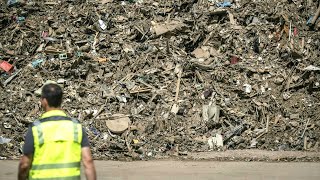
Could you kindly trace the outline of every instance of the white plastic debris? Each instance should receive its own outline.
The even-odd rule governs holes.
[[[127,103],[127,100],[125,96],[123,95],[119,96],[116,96],[116,98],[117,98],[119,102]]]
[[[217,147],[223,147],[223,138],[221,134],[216,134],[216,137],[212,140],[215,140],[213,142],[215,143]]]
[[[107,140],[109,136],[109,134],[107,133],[103,133],[102,136],[104,140]]]
[[[287,100],[291,98],[291,94],[288,92],[284,92],[282,95],[284,100]]]
[[[107,27],[103,21],[102,20],[98,20],[100,27],[102,30],[105,30]]]
[[[250,148],[256,148],[257,147],[257,143],[258,143],[256,139],[255,138],[251,140],[251,143]]]
[[[3,125],[5,129],[10,129],[12,127],[11,124],[10,124],[6,122],[4,122]]]
[[[307,66],[309,67],[304,68],[304,70],[315,71],[320,71],[320,68],[312,65]]]
[[[148,155],[146,156],[150,157],[154,154],[151,152],[150,152],[146,154]]]
[[[252,24],[260,23],[260,21],[259,18],[255,17],[252,19]],[[261,58],[259,57],[259,58]],[[260,59],[259,59],[260,60]],[[262,59],[261,60],[262,60]]]
[[[179,110],[179,106],[177,104],[173,104],[172,109],[171,107],[171,112],[175,114],[177,114]]]
[[[11,140],[12,139],[2,137],[1,135],[0,137],[0,144],[6,144],[10,142]]]
[[[50,37],[43,37],[44,40],[49,41],[58,41],[58,39]]]
[[[208,144],[210,149],[213,149],[214,146],[213,141],[211,136],[208,140]]]
[[[214,120],[212,121],[217,122],[219,121],[220,111],[220,107],[218,106],[214,103],[210,103],[209,105],[204,105],[203,108],[203,112],[202,116],[204,121],[206,122],[210,120]]]
[[[208,140],[208,142],[210,149],[213,149],[214,146],[219,147],[223,147],[223,139],[222,135],[217,133],[215,136],[216,137],[210,137]]]
[[[245,90],[243,90],[247,93],[251,93],[252,89],[252,86],[249,84],[245,84],[243,85],[245,88]]]
[[[64,79],[58,79],[57,82],[58,84],[62,84],[66,82],[66,80]]]
[[[265,93],[266,91],[265,87],[263,86],[261,86],[261,93]]]

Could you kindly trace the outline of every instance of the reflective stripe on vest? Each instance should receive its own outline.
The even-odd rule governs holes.
[[[62,163],[48,164],[34,165],[32,166],[32,170],[41,170],[54,169],[69,168],[75,168],[80,167],[80,162],[74,162],[70,163]]]
[[[38,136],[39,143],[41,146],[44,142],[43,136],[43,132],[41,126],[41,124],[39,120],[36,120],[34,123],[34,124],[37,128]]]
[[[67,177],[60,177],[46,178],[29,178],[29,180],[80,180],[80,176],[69,176]]]

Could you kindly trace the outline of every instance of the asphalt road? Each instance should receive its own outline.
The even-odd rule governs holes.
[[[97,169],[98,179],[127,180],[187,180],[204,179],[208,180],[217,179],[225,179],[262,180],[266,179],[279,180],[320,180],[320,163],[278,163],[256,162],[226,162],[204,161],[149,161],[127,162],[105,161],[94,161]],[[0,161],[0,180],[15,180],[17,176],[17,171],[18,161]]]

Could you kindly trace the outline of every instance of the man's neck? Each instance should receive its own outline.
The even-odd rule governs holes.
[[[51,111],[54,110],[61,110],[61,108],[49,107],[48,106],[45,110],[45,112]]]

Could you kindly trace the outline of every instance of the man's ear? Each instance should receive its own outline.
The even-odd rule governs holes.
[[[48,102],[46,98],[41,98],[41,103],[42,107],[47,107],[48,106]]]

